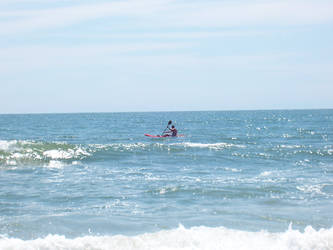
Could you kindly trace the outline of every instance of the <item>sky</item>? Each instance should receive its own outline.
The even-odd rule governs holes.
[[[0,0],[0,113],[58,113],[91,112],[230,110],[275,109],[310,109],[333,108],[333,0],[115,0]]]

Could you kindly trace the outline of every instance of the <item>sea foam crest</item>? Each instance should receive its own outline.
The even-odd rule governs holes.
[[[76,158],[82,155],[84,155],[89,156],[90,154],[79,147],[72,149],[70,148],[66,150],[60,149],[54,149],[43,152],[43,155],[49,158],[54,159],[67,159]]]
[[[249,232],[229,229],[222,227],[216,228],[202,227],[195,227],[187,229],[180,225],[177,229],[161,231],[154,233],[147,233],[135,236],[125,236],[121,235],[111,236],[87,236],[71,239],[57,235],[50,235],[46,237],[33,240],[25,240],[4,237],[0,238],[0,249],[11,249],[15,250],[28,249],[59,249],[77,250],[86,249],[114,249],[121,250],[142,249],[157,250],[161,249],[166,250],[172,249],[177,250],[203,249],[212,250],[222,249],[227,250],[232,249],[243,250],[284,250],[295,249],[310,250],[315,249],[328,250],[333,249],[333,228],[316,230],[309,226],[302,232],[289,228],[286,232],[280,233],[270,233],[265,231],[255,232]]]
[[[0,165],[11,166],[30,164],[48,163],[54,160],[59,160],[80,159],[92,155],[83,146],[64,143],[62,142],[48,142],[26,141],[13,140],[9,141],[1,140],[0,143]]]
[[[226,148],[236,147],[240,148],[244,148],[247,146],[243,145],[240,145],[227,143],[223,142],[215,143],[200,143],[186,142],[184,143],[180,143],[170,144],[173,145],[182,145],[186,147],[193,148],[206,148],[216,150],[220,150]]]

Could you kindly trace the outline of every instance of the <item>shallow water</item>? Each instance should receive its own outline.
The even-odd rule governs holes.
[[[54,249],[58,243],[61,249],[95,249],[108,249],[113,243],[115,249],[131,249],[130,243],[146,249],[211,249],[211,238],[216,239],[216,249],[260,249],[258,244],[251,248],[251,239],[256,238],[263,240],[263,248],[275,244],[282,249],[313,249],[322,244],[320,249],[331,249],[333,240],[333,122],[333,110],[306,110],[302,111],[262,111],[139,113],[44,114],[32,115],[0,115],[0,246],[12,247],[29,246],[33,249],[42,246],[46,249]],[[144,133],[161,134],[170,118],[184,137],[174,138],[147,138]],[[180,236],[184,242],[171,246],[165,239]],[[218,236],[235,240],[229,245],[219,245]],[[248,239],[244,248],[237,243],[238,236]],[[303,246],[304,237],[313,239],[311,244]],[[208,239],[193,240],[198,232]]]

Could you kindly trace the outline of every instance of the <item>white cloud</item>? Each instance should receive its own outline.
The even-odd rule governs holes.
[[[98,34],[94,34],[93,37],[96,39],[126,39],[124,40],[137,39],[145,40],[152,39],[164,39],[175,40],[180,39],[184,40],[203,39],[219,38],[228,37],[244,37],[266,35],[272,34],[276,34],[278,32],[266,29],[258,30],[243,30],[245,29],[237,30],[232,30],[214,31],[216,30],[208,31],[190,31],[168,32],[140,32],[120,33],[112,32],[112,28],[106,28],[104,29],[100,29]],[[75,39],[87,39],[91,38],[91,34],[84,33],[86,34],[66,34],[67,39],[69,37]],[[60,34],[58,34],[53,37],[64,37]]]
[[[122,44],[106,45],[84,45],[74,47],[46,46],[38,46],[7,48],[0,49],[0,73],[3,75],[11,75],[18,72],[29,72],[32,70],[52,70],[81,68],[83,66],[92,67],[116,67],[124,70],[146,67],[152,70],[162,67],[168,71],[182,71],[190,68],[193,72],[226,71],[259,71],[282,72],[296,72],[300,74],[304,74],[304,72],[312,72],[316,74],[329,74],[331,71],[332,62],[316,64],[312,62],[290,62],[291,59],[299,56],[299,53],[273,52],[224,55],[215,56],[209,55],[196,55],[184,53],[177,53],[174,49],[184,49],[185,47],[198,45],[195,43],[155,43]],[[159,51],[159,53],[149,53]]]
[[[217,1],[198,1],[194,2],[190,1],[160,0],[128,0],[126,1],[106,2],[91,4],[79,4],[76,2],[70,7],[16,11],[3,9],[0,13],[0,20],[3,19],[0,23],[0,33],[4,34],[55,28],[68,26],[101,18],[108,18],[108,26],[118,19],[125,18],[127,24],[118,23],[113,25],[122,25],[122,27],[131,27],[131,26],[151,28],[197,28],[252,26],[261,26],[276,25],[280,26],[312,24],[324,23],[333,21],[333,1],[315,0],[302,1],[298,0],[256,1],[227,2]]]
[[[85,4],[68,7],[38,10],[12,11],[6,12],[4,11],[0,12],[0,18],[10,18],[14,20],[0,22],[0,33],[12,33],[36,30],[41,29],[67,26],[95,19],[109,17],[124,17],[148,15],[153,11],[157,11],[159,1],[134,1],[128,0],[128,1],[94,4]]]
[[[165,43],[157,42],[155,43],[120,44],[106,45],[95,45],[69,46],[65,47],[57,46],[28,46],[4,48],[0,49],[0,73],[5,74],[11,74],[14,72],[18,72],[42,69],[63,68],[74,67],[84,65],[109,65],[117,62],[123,60],[122,58],[126,58],[127,62],[138,59],[142,61],[146,58],[139,54],[136,57],[135,53],[147,53],[157,51],[162,51],[165,53],[170,50],[177,49],[182,49],[190,45],[187,43]]]
[[[174,23],[179,23],[180,25],[193,26],[214,26],[216,27],[225,26],[270,25],[292,25],[305,24],[320,23],[329,21],[333,21],[333,2],[323,1],[317,1],[281,0],[279,1],[273,1],[259,2],[255,1],[246,3],[214,2],[206,3],[202,2],[192,5],[179,5],[175,8],[173,7],[172,15]],[[185,12],[185,19],[183,15],[183,9],[188,9]]]

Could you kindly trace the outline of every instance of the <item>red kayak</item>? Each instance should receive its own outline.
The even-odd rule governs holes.
[[[144,134],[145,136],[153,138],[158,138],[173,137],[182,137],[185,135],[181,135],[173,136],[167,134],[163,135],[158,135]]]

